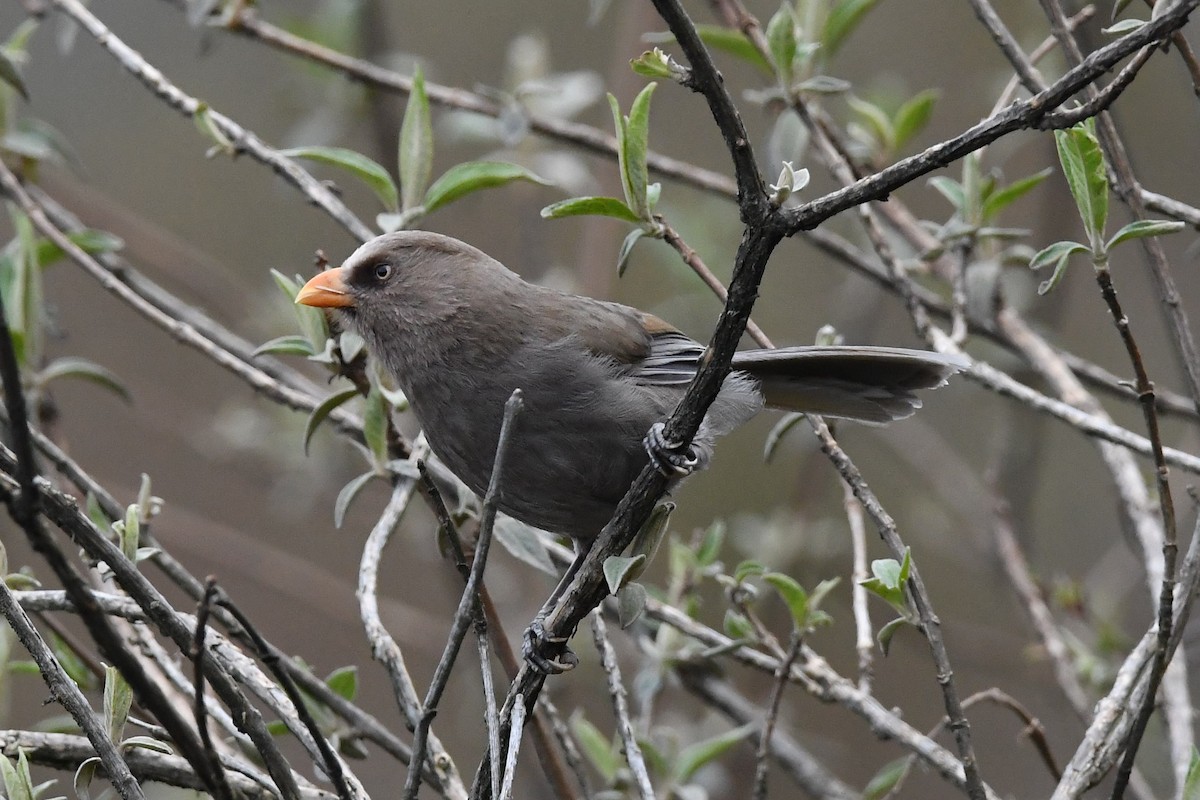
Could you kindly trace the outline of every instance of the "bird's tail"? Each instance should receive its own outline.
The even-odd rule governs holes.
[[[904,348],[843,346],[806,346],[738,352],[733,358],[733,368],[750,374],[759,381],[768,407],[854,420],[871,424],[883,424],[909,416],[922,405],[916,390],[938,388],[952,375],[967,368],[970,362],[962,357]]]

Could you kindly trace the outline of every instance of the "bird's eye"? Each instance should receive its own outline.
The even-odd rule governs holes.
[[[374,274],[377,279],[381,281],[388,279],[392,273],[392,265],[386,262],[382,262],[374,266]]]

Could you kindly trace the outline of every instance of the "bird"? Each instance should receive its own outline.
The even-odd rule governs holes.
[[[740,351],[690,446],[665,440],[664,426],[705,357],[706,347],[655,315],[626,305],[573,294],[530,283],[477,248],[448,236],[426,231],[399,231],[381,235],[359,246],[339,267],[320,272],[298,291],[296,303],[332,310],[345,326],[357,333],[404,393],[437,458],[481,498],[489,484],[505,402],[516,388],[523,390],[524,410],[518,419],[504,474],[498,508],[513,518],[586,545],[601,532],[636,476],[652,462],[675,482],[709,464],[716,440],[767,407],[880,425],[907,417],[922,405],[918,390],[937,388],[969,364],[963,357],[907,348],[849,345],[801,346]]]

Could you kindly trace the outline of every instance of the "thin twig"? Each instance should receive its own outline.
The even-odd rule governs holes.
[[[1039,588],[1033,580],[1028,563],[1013,530],[1007,504],[997,493],[994,498],[994,517],[992,527],[1000,560],[1010,583],[1040,640],[1049,660],[1057,682],[1064,695],[1080,719],[1086,720],[1090,714],[1090,700],[1080,680],[1067,645]]]
[[[1042,79],[1031,58],[1027,57],[1011,32],[1004,24],[990,3],[985,0],[970,0],[970,4],[976,15],[998,47],[1013,67],[1017,77],[1030,93],[1036,93],[1043,85]]]
[[[85,759],[95,756],[95,752],[87,738],[71,734],[8,730],[0,730],[0,751],[15,759],[17,751],[24,752],[31,763],[73,773]],[[139,747],[132,747],[123,752],[123,761],[139,781],[154,782],[203,792],[204,784],[184,758]],[[278,800],[279,795],[275,787],[239,773],[233,765],[227,765],[229,782],[237,797],[247,800]],[[301,800],[334,800],[334,794],[306,786],[300,793]]]
[[[784,656],[780,659],[766,713],[759,732],[752,797],[756,800],[766,800],[770,762],[771,742],[778,717],[784,689],[788,682],[788,677],[799,654],[803,641],[803,631],[796,627],[792,632],[788,648]]]
[[[918,756],[924,764],[960,790],[966,787],[962,763],[953,753],[914,728],[871,695],[859,689],[855,683],[836,672],[828,663],[805,645],[789,678],[821,702],[836,703],[864,720],[872,732],[881,739],[893,741]],[[706,626],[674,607],[651,599],[647,601],[646,615],[707,646],[711,652],[724,654],[742,664],[772,676],[778,668],[779,659],[751,647],[736,643],[727,636]],[[997,795],[984,784],[989,799]]]
[[[874,654],[875,642],[870,614],[869,595],[863,583],[871,577],[868,567],[866,536],[862,506],[854,496],[850,486],[843,481],[843,503],[851,536],[853,559],[851,580],[852,604],[856,635],[855,646],[858,656],[858,687],[868,694],[872,691],[874,672]]]
[[[819,800],[861,800],[862,793],[831,774],[821,760],[808,751],[793,737],[777,729],[769,741],[770,752],[783,772],[788,775],[805,794]],[[708,663],[680,663],[675,670],[684,688],[707,703],[739,725],[762,724],[762,711],[758,704],[741,694]]]
[[[1137,710],[1146,698],[1151,664],[1157,648],[1157,619],[1148,629],[1126,657],[1118,670],[1109,693],[1095,705],[1092,719],[1071,760],[1063,771],[1063,778],[1056,787],[1051,800],[1067,800],[1077,798],[1107,775],[1121,755]],[[1182,637],[1179,629],[1189,615],[1200,581],[1200,517],[1198,517],[1187,554],[1180,569],[1173,604],[1174,617],[1180,621],[1169,644],[1167,658],[1172,658]]]
[[[594,642],[601,659],[600,664],[605,675],[618,731],[627,763],[633,778],[633,786],[641,800],[653,800],[656,796],[629,711],[626,693],[615,652],[608,638],[607,629],[600,609],[595,609],[590,616]]]
[[[415,800],[421,781],[422,769],[432,722],[437,713],[437,707],[451,674],[460,648],[469,628],[475,620],[479,602],[479,592],[490,547],[507,457],[515,431],[515,425],[523,406],[522,392],[517,388],[506,402],[489,482],[482,509],[480,531],[472,562],[470,574],[456,610],[446,645],[436,667],[423,703],[414,734],[413,756],[403,794],[404,800]]]
[[[216,579],[209,576],[205,586],[205,593],[197,609],[195,631],[191,656],[193,663],[193,704],[195,725],[201,741],[210,761],[210,768],[216,771],[221,770],[219,755],[213,743],[208,726],[208,714],[206,706],[204,673],[205,641],[212,602],[216,589]]]
[[[515,779],[517,763],[526,714],[526,710],[523,704],[519,703],[513,706],[509,720],[509,737],[507,742],[503,781],[500,788],[499,800],[510,800]]]
[[[1164,457],[1158,418],[1154,400],[1155,393],[1129,322],[1116,293],[1106,258],[1096,262],[1096,276],[1102,295],[1120,335],[1136,375],[1136,389],[1142,402],[1143,412],[1154,456],[1162,531],[1162,547],[1161,588],[1157,614],[1158,626],[1158,639],[1146,697],[1131,732],[1112,793],[1113,800],[1119,800],[1128,784],[1142,736],[1154,711],[1158,687],[1168,663],[1167,652],[1172,632],[1176,561],[1178,549],[1175,512],[1169,479],[1169,470]]]
[[[914,179],[946,165],[1013,131],[1031,127],[1043,129],[1042,123],[1048,112],[1056,108],[1130,54],[1148,44],[1156,44],[1183,25],[1200,0],[1184,0],[1157,19],[1097,50],[1043,91],[1023,101],[1013,103],[962,133],[822,197],[783,212],[789,234],[811,229],[833,216],[869,200],[882,199]]]
[[[211,793],[222,800],[232,797],[222,774],[211,770],[202,745],[156,684],[145,673],[136,657],[125,645],[107,617],[93,605],[85,583],[42,527],[35,479],[37,475],[20,372],[5,311],[0,302],[0,377],[10,422],[9,428],[15,452],[13,470],[17,479],[17,490],[5,496],[11,517],[25,532],[34,550],[45,559],[78,609],[84,623],[104,654],[129,683],[140,703],[160,719]],[[107,767],[111,765],[113,785],[125,800],[140,800],[142,792],[129,770],[120,766],[115,744],[106,734],[95,738],[94,745]],[[92,737],[99,729],[81,722],[81,727]],[[32,637],[27,637],[34,650],[38,649]],[[82,713],[78,705],[73,705],[74,711]],[[58,675],[52,668],[47,676]],[[70,692],[64,692],[63,697],[70,698]]]
[[[365,542],[361,559],[356,594],[359,601],[360,614],[373,657],[383,665],[389,677],[394,696],[410,730],[415,730],[420,720],[421,704],[401,650],[380,619],[378,599],[378,576],[383,551],[409,502],[416,487],[416,481],[406,476],[396,476],[391,498]],[[435,786],[440,793],[455,798],[465,798],[467,794],[455,765],[436,736],[431,732],[427,738],[431,766],[437,780]],[[420,459],[428,456],[428,449],[423,440],[419,439],[414,445],[413,458]],[[410,769],[418,769],[421,762],[414,759],[409,761]]]
[[[245,154],[267,166],[296,187],[314,204],[343,226],[359,241],[366,241],[376,234],[361,222],[331,190],[298,165],[296,161],[283,155],[267,145],[253,133],[196,98],[187,95],[110,30],[78,0],[49,0],[53,5],[62,11],[89,33],[92,38],[155,95],[191,120],[203,112],[213,126],[232,144],[236,152]]]
[[[304,699],[287,671],[281,667],[279,656],[271,650],[256,628],[222,588],[218,587],[214,580],[210,579],[215,603],[232,615],[255,646],[259,658],[264,662],[291,702],[296,715],[307,730],[322,758],[318,766],[333,784],[341,800],[352,800],[358,793],[351,791],[343,765],[309,711]]]
[[[103,725],[99,716],[95,714],[77,685],[70,678],[34,626],[12,590],[0,579],[0,612],[22,646],[32,657],[53,698],[68,712],[86,736],[91,749],[86,758],[94,754],[99,756],[110,781],[124,800],[138,800],[143,797],[139,784]]]
[[[192,640],[193,626],[186,623],[165,598],[94,524],[78,507],[75,502],[40,478],[35,481],[43,514],[64,532],[93,559],[107,564],[117,582],[140,606],[157,629],[173,641],[180,652],[189,652]],[[243,730],[251,737],[284,798],[297,798],[298,789],[290,769],[271,736],[258,710],[250,704],[220,663],[210,659],[206,663],[206,676],[213,688],[238,719]],[[0,469],[11,472],[16,469],[16,459],[6,448],[0,447]],[[194,743],[197,755],[202,748],[194,732],[185,726]],[[5,485],[2,492],[10,497],[14,489]],[[89,607],[87,600],[92,594],[85,593],[84,609]],[[74,595],[71,600],[81,607]]]

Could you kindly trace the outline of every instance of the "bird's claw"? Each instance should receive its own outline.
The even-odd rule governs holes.
[[[523,657],[533,668],[546,675],[563,673],[574,669],[578,664],[578,657],[566,644],[570,637],[550,637],[545,630],[541,617],[533,621],[524,633],[522,649]]]
[[[669,478],[683,478],[701,468],[703,459],[694,445],[683,446],[681,442],[666,439],[664,422],[657,422],[652,425],[643,442],[646,451],[651,461],[662,474]]]

